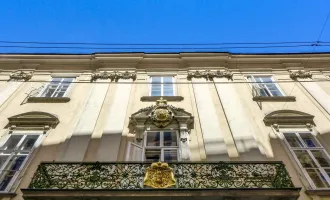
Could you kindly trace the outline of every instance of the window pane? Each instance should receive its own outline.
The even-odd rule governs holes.
[[[63,84],[67,83],[65,84],[71,84],[69,83],[73,82],[74,78],[64,78],[63,82],[66,82]]]
[[[51,84],[57,85],[57,83],[58,85],[60,81],[61,83],[62,79],[63,78],[52,78]]]
[[[177,146],[177,137],[175,132],[166,132],[162,133],[164,134],[164,146]]]
[[[30,151],[32,149],[36,142],[39,136],[40,135],[28,135],[24,140],[21,146],[20,145],[20,150],[23,151]]]
[[[178,152],[177,154],[177,149],[165,149],[164,152],[164,162],[178,161],[178,155],[177,157]]]
[[[296,133],[284,133],[284,135],[287,141],[291,147],[303,147],[303,145],[295,134]]]
[[[145,161],[150,162],[157,162],[161,160],[161,150],[153,149],[146,149],[145,152]]]
[[[274,81],[270,78],[272,77],[263,76],[261,77],[259,78],[261,78],[263,82],[272,82]]]
[[[267,90],[263,88],[263,86],[260,87],[259,85],[260,89],[258,90],[260,91],[260,95],[263,96],[271,96],[269,95]]]
[[[1,169],[9,157],[9,155],[0,155],[0,167]]]
[[[311,151],[313,155],[320,165],[322,167],[330,167],[330,162],[328,157],[327,159],[327,156],[323,150],[311,150]]]
[[[306,169],[306,170],[310,177],[313,181],[316,187],[321,188],[330,187],[328,183],[326,181],[322,174],[320,173],[319,169]]]
[[[317,166],[310,156],[306,150],[294,150],[294,152],[296,155],[301,164],[304,168],[317,168]]]
[[[15,174],[19,169],[22,165],[25,159],[26,159],[26,155],[20,155],[12,158],[8,165],[5,169],[1,174],[0,190],[5,190],[8,185]]]
[[[44,97],[51,97],[55,91],[56,90],[56,86],[48,85],[47,87],[41,96]]]
[[[173,82],[173,78],[171,77],[163,77],[163,82],[166,83],[172,83]]]
[[[1,150],[14,150],[17,145],[23,136],[21,135],[11,135],[9,139],[6,142],[1,148]]]
[[[299,133],[300,136],[303,140],[306,146],[311,147],[320,147],[319,143],[318,143],[314,137],[314,136],[309,133]]]
[[[148,132],[147,135],[147,142],[146,140],[147,144],[145,145],[150,146],[160,146],[160,132]]]
[[[152,77],[152,83],[161,83],[161,77]]]

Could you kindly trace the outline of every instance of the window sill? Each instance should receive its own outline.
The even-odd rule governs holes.
[[[153,102],[160,99],[161,97],[166,100],[169,101],[176,101],[178,102],[183,100],[184,98],[181,96],[142,96],[140,100],[143,102]]]
[[[70,98],[68,97],[29,97],[27,101],[29,103],[65,103],[70,101]]]
[[[324,190],[308,190],[304,191],[306,192],[306,194],[310,195],[325,196],[330,196],[330,189],[326,189]]]
[[[296,101],[296,97],[294,96],[255,96],[254,98],[253,96],[253,101],[257,101],[270,102],[294,102]]]
[[[10,197],[14,197],[18,194],[11,192],[0,192],[0,198],[8,197],[12,198]]]

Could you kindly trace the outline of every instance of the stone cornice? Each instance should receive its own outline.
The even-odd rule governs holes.
[[[197,67],[217,69],[224,67],[230,69],[261,68],[268,67],[273,68],[286,69],[291,66],[301,68],[308,59],[308,64],[304,67],[309,70],[316,69],[322,69],[327,67],[330,60],[330,54],[313,54],[312,58],[309,54],[241,54],[219,53],[185,53],[167,54],[123,53],[105,53],[101,54],[84,54],[80,55],[66,54],[0,54],[0,68],[7,70],[15,70],[25,68],[28,66],[33,66],[38,70],[56,70],[64,68],[70,70],[94,70],[100,68],[120,68],[123,72],[127,68],[144,69],[161,68],[165,67],[175,69],[181,68]]]
[[[203,78],[210,81],[213,81],[214,78],[226,78],[232,81],[233,73],[227,70],[222,70],[212,71],[208,70],[204,71],[198,71],[198,70],[194,72],[188,72],[187,79],[188,81],[192,80],[192,78]]]
[[[123,72],[117,72],[119,71],[109,72],[106,71],[102,72],[97,72],[92,74],[91,77],[91,82],[96,81],[98,79],[104,80],[106,79],[110,79],[112,81],[118,82],[119,79],[132,79],[134,82],[136,79],[136,73],[134,72],[127,72],[129,71]]]

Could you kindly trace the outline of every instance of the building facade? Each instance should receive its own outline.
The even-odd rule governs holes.
[[[101,54],[88,55],[0,54],[0,128],[1,141],[0,165],[1,169],[0,196],[7,200],[36,199],[169,199],[216,199],[330,199],[330,54],[260,54],[196,53],[160,54],[128,53]]]

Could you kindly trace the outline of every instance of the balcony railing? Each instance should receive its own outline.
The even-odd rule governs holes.
[[[234,188],[268,188],[272,189],[295,188],[283,163],[281,162],[257,162],[221,162],[219,163],[169,163],[169,167],[173,169],[174,176],[176,184],[173,188],[183,189]],[[33,177],[28,189],[50,189],[54,190],[77,189],[121,189],[140,190],[147,187],[143,185],[146,170],[150,165],[150,163],[97,163],[41,163]]]

